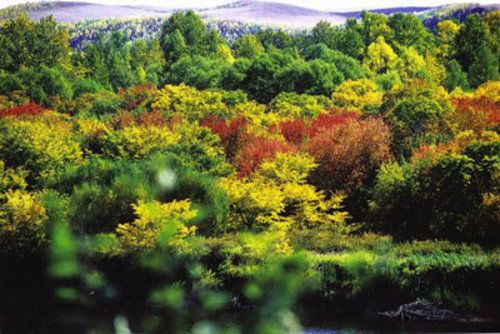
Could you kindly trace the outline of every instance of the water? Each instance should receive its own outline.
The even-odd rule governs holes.
[[[496,333],[500,333],[500,321],[497,320],[493,321],[477,323],[448,323],[426,322],[413,322],[394,320],[378,320],[359,318],[354,318],[346,320],[332,321],[330,325],[325,323],[318,325],[313,325],[305,328],[302,334],[331,334],[350,333],[354,334],[359,333],[367,334],[390,333],[469,333],[473,332]]]

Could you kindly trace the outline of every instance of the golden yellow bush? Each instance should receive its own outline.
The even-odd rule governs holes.
[[[500,81],[488,81],[477,88],[474,94],[477,98],[484,97],[495,102],[500,102]]]
[[[47,214],[37,195],[21,190],[9,190],[4,194],[1,195],[3,204],[0,204],[0,252],[7,254],[15,254],[15,249],[21,249],[28,252],[32,252],[36,251],[46,238],[44,227],[47,220]]]
[[[117,158],[142,158],[154,151],[159,151],[177,143],[180,139],[180,135],[166,128],[162,127],[149,126],[145,127],[135,126],[131,126],[118,130],[107,130],[105,135],[99,139],[102,150],[104,155]]]
[[[376,111],[382,105],[383,93],[379,91],[377,85],[372,81],[368,79],[361,79],[359,80],[348,80],[341,84],[332,95],[333,102],[335,106],[351,111],[372,112]]]
[[[168,118],[178,115],[190,121],[200,120],[210,115],[228,116],[228,108],[223,102],[223,98],[222,93],[212,90],[200,90],[183,84],[180,85],[167,85],[156,94],[153,98],[152,105],[153,109],[162,112]]]
[[[170,241],[170,245],[179,247],[183,246],[182,240],[183,240],[195,234],[196,230],[196,226],[188,227],[183,224],[189,221],[197,216],[197,211],[193,209],[189,200],[182,201],[175,201],[168,203],[161,203],[156,201],[148,202],[139,201],[138,203],[133,205],[137,217],[133,222],[118,225],[116,232],[122,245],[125,250],[143,250],[152,248],[156,243],[162,232],[169,224],[173,224],[175,231],[175,237]]]
[[[77,163],[82,160],[82,150],[73,133],[73,125],[67,116],[49,112],[44,115],[25,119],[4,119],[0,125],[0,153],[6,165],[16,167],[22,168],[27,171],[29,180],[37,183],[53,176],[60,172],[69,165]]]
[[[230,199],[230,214],[231,224],[236,230],[247,229],[256,231],[275,230],[289,235],[291,231],[306,230],[321,228],[327,228],[333,233],[346,233],[348,229],[345,224],[348,214],[342,210],[342,202],[345,196],[338,194],[328,196],[311,185],[304,183],[310,172],[316,165],[310,156],[302,154],[290,154],[285,153],[277,155],[275,159],[264,162],[256,172],[248,179],[227,178],[220,180],[220,184],[227,193]]]

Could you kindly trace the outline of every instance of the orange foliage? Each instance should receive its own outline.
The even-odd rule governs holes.
[[[295,150],[293,146],[288,143],[275,138],[255,137],[250,140],[241,148],[236,157],[236,165],[238,172],[238,177],[245,177],[249,175],[259,166],[262,161],[274,158],[278,152],[290,152]]]
[[[150,112],[145,112],[140,114],[137,119],[138,124],[142,126],[165,126],[168,124],[165,118],[160,111],[152,111]]]
[[[496,126],[500,124],[500,102],[496,102],[484,97],[474,98],[465,97],[461,98],[455,99],[453,101],[456,111],[451,117],[451,121],[456,123],[460,130],[472,130],[476,132],[479,132],[488,128]]]
[[[135,118],[130,112],[121,110],[119,113],[113,120],[112,123],[114,128],[117,129],[122,129],[131,126],[135,124]]]
[[[390,158],[390,129],[381,119],[367,119],[362,120],[343,122],[329,129],[325,129],[312,138],[306,148],[307,152],[313,156],[319,165],[312,173],[311,178],[313,183],[323,189],[352,191],[358,189],[366,181],[373,178],[379,166]]]

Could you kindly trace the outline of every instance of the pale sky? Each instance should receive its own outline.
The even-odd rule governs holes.
[[[444,4],[459,3],[467,2],[467,0],[381,0],[288,0],[261,0],[263,1],[287,3],[305,7],[328,11],[343,11],[367,9],[384,8],[404,6],[436,6]],[[191,7],[210,7],[232,2],[231,0],[135,0],[76,0],[84,2],[93,2],[105,4],[149,5],[150,6],[156,6],[180,8]],[[22,0],[0,0],[0,8],[9,6],[13,4],[27,2]],[[473,0],[469,2],[484,4],[491,4],[500,3],[500,0]],[[62,0],[65,1],[77,1],[75,0]]]

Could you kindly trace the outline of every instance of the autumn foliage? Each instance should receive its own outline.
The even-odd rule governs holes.
[[[379,166],[390,158],[390,132],[388,126],[379,119],[367,119],[342,123],[334,127],[322,131],[312,138],[306,149],[315,159],[319,166],[313,171],[311,178],[313,183],[323,189],[354,191],[375,174]]]
[[[235,161],[238,172],[238,176],[243,177],[250,175],[260,164],[262,161],[274,158],[278,152],[290,152],[294,150],[294,147],[286,142],[282,141],[278,139],[261,137],[256,137],[248,141],[241,149],[236,157]]]
[[[0,111],[0,118],[5,117],[10,117],[8,116],[15,117],[30,116],[34,116],[42,114],[45,110],[39,105],[35,103],[31,103],[29,104],[20,106],[16,106],[11,108]]]
[[[308,136],[309,129],[304,120],[300,119],[293,120],[285,121],[279,124],[279,131],[288,142],[295,145],[300,145],[304,139]]]
[[[222,145],[229,161],[233,161],[238,151],[242,146],[244,142],[248,141],[249,135],[247,129],[247,122],[245,118],[241,117],[228,121],[225,120],[218,116],[209,116],[203,120],[201,124],[211,130],[220,137]]]
[[[456,111],[453,116],[455,121],[461,130],[469,130],[480,131],[490,127],[497,126],[500,122],[500,102],[491,100],[484,96],[482,97],[465,97],[454,99],[453,101]]]

